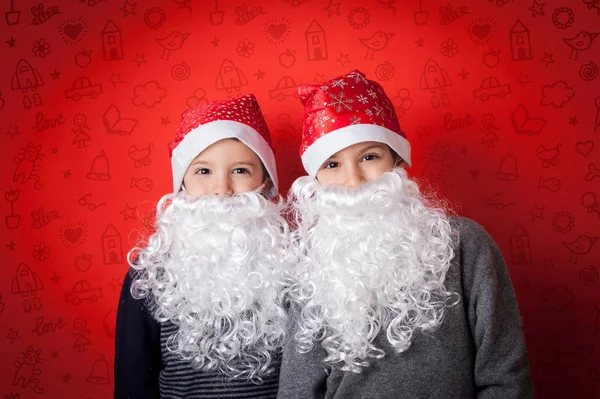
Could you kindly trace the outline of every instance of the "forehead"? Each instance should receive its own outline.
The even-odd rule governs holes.
[[[203,161],[210,161],[214,162],[217,161],[225,163],[227,162],[231,163],[238,162],[257,162],[260,160],[254,151],[253,151],[241,141],[234,139],[223,139],[212,144],[197,155],[192,162]]]
[[[331,156],[331,158],[335,157],[339,157],[350,156],[360,153],[367,150],[387,150],[389,147],[384,143],[372,141],[366,141],[368,142],[363,142],[351,145],[337,152]]]

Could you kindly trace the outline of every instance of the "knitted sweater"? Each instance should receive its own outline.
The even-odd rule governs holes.
[[[375,345],[385,351],[385,357],[371,362],[361,373],[343,372],[324,363],[325,350],[317,343],[311,352],[303,354],[297,352],[294,340],[296,324],[292,323],[283,352],[278,398],[288,399],[331,398],[349,399],[354,398],[404,398],[432,398],[525,399],[533,397],[533,387],[529,377],[529,364],[522,329],[522,324],[513,289],[501,252],[492,239],[482,227],[469,219],[452,217],[452,223],[459,231],[459,244],[445,281],[447,290],[459,293],[461,299],[458,305],[449,308],[441,326],[432,333],[415,332],[411,347],[403,353],[394,352],[387,340],[384,331],[376,337]],[[292,311],[292,321],[298,315]]]
[[[201,399],[224,398],[275,398],[278,386],[278,373],[263,378],[263,384],[257,385],[246,380],[232,379],[220,372],[204,372],[193,368],[191,364],[168,350],[166,346],[167,338],[178,330],[173,323],[159,323],[151,316],[142,300],[136,300],[131,296],[132,272],[130,271],[125,278],[118,306],[115,343],[115,354],[114,377],[115,384],[114,399]],[[279,362],[274,367],[279,370]]]

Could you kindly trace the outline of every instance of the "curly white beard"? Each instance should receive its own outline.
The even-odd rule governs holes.
[[[458,295],[447,291],[444,286],[444,280],[454,254],[453,249],[456,238],[449,221],[443,210],[427,204],[416,183],[410,180],[403,169],[395,169],[378,179],[354,188],[322,186],[312,177],[300,177],[292,186],[290,200],[297,224],[296,236],[298,262],[292,273],[292,285],[289,290],[290,301],[300,309],[299,326],[295,337],[300,352],[309,352],[318,340],[328,354],[325,361],[343,370],[360,373],[362,368],[369,365],[369,358],[382,358],[385,352],[373,345],[374,338],[384,329],[387,339],[396,352],[403,352],[409,348],[414,333],[417,329],[431,331],[441,324],[446,307],[458,301]]]
[[[213,196],[192,198],[183,192],[164,196],[157,205],[156,230],[144,248],[134,248],[130,253],[129,264],[139,272],[130,289],[134,298],[144,298],[155,319],[160,322],[173,322],[180,330],[170,337],[167,344],[170,350],[191,361],[193,366],[204,371],[217,370],[233,377],[250,379],[257,383],[274,371],[273,360],[280,350],[285,333],[286,313],[282,305],[282,289],[284,268],[289,249],[289,228],[280,213],[283,204],[270,202],[255,192],[242,193],[226,198]],[[137,262],[130,259],[139,250]]]

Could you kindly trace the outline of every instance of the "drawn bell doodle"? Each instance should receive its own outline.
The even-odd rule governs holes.
[[[100,154],[95,157],[92,162],[92,165],[89,171],[86,175],[88,179],[98,181],[106,181],[111,179],[110,169],[109,164],[109,160],[105,155],[104,151],[101,151]]]
[[[104,355],[102,355],[99,360],[94,361],[90,374],[86,380],[89,383],[99,385],[107,385],[111,383],[110,373],[109,369],[109,365],[106,360]]]
[[[511,150],[502,160],[499,168],[495,176],[497,179],[507,181],[513,181],[518,180],[519,176],[518,171],[518,165],[517,160],[514,156]]]
[[[328,50],[325,31],[321,25],[317,21],[313,19],[311,23],[305,32],[305,38],[307,53],[307,60],[311,61],[328,60]]]
[[[109,61],[120,60],[124,59],[123,43],[121,30],[117,26],[112,20],[109,20],[101,32],[102,45],[103,53],[103,57],[104,61]]]

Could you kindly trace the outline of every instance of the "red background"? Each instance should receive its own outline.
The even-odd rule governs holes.
[[[252,92],[257,96],[273,134],[283,191],[303,172],[297,154],[303,107],[293,95],[295,84],[321,81],[357,68],[382,83],[395,105],[413,147],[412,175],[426,177],[461,213],[485,225],[503,250],[517,295],[524,322],[534,383],[539,398],[600,398],[600,299],[598,277],[600,210],[600,149],[594,147],[599,130],[600,96],[598,73],[600,38],[576,44],[579,32],[597,33],[600,20],[600,5],[592,0],[513,0],[413,1],[290,0],[266,1],[236,1],[206,1],[58,0],[51,2],[16,1],[12,12],[8,0],[1,7],[6,19],[0,22],[0,125],[2,198],[0,308],[0,394],[7,398],[106,398],[112,395],[113,336],[118,295],[126,268],[125,255],[143,233],[157,200],[172,188],[167,147],[184,108],[197,102]],[[163,47],[172,31],[190,34]],[[368,39],[379,31],[389,36],[376,43]]]

